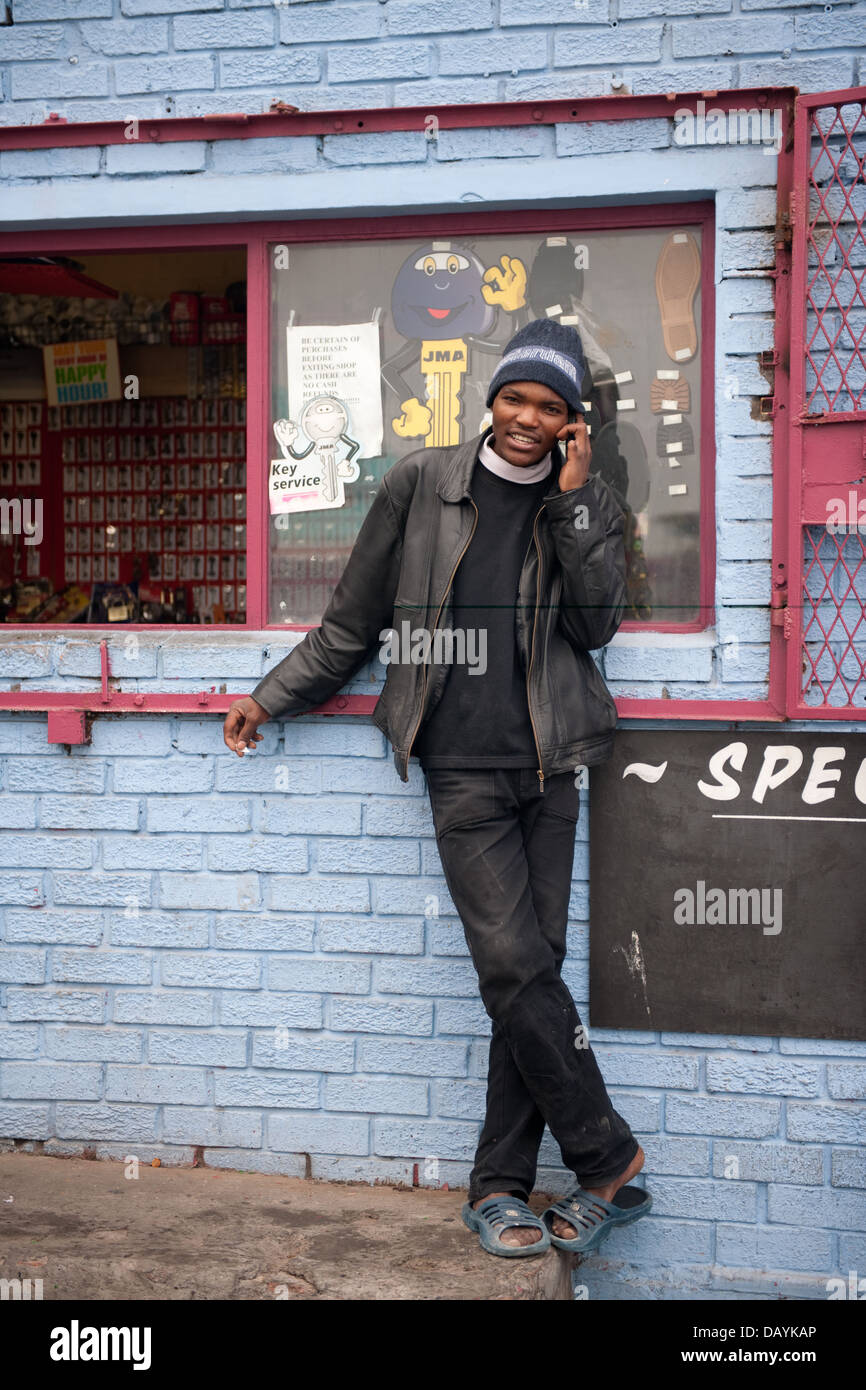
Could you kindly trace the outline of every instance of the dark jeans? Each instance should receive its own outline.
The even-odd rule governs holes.
[[[492,1020],[485,1119],[469,1181],[470,1202],[496,1191],[513,1191],[526,1200],[534,1187],[539,1146],[546,1123],[560,1147],[563,1160],[582,1186],[599,1186],[622,1173],[639,1149],[627,1122],[613,1109],[595,1058],[586,1041],[576,1006],[559,973],[566,953],[566,926],[580,794],[571,771],[546,777],[542,794],[535,769],[426,769],[426,776],[440,857],[447,885],[461,918],[485,1009]]]

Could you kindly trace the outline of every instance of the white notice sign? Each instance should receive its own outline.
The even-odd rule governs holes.
[[[274,513],[341,507],[345,500],[345,484],[357,479],[360,470],[354,459],[381,455],[383,432],[378,323],[344,325],[287,327],[287,362],[289,419],[274,422],[273,430],[283,457],[271,461],[269,488],[270,511]]]

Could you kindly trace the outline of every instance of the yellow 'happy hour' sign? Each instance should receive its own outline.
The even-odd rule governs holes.
[[[121,395],[117,339],[98,339],[94,340],[50,345],[43,348],[47,397],[49,405],[58,405],[120,399]]]

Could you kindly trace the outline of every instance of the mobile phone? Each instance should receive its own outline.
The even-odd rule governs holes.
[[[571,408],[568,413],[568,423],[570,424],[576,422],[578,415],[577,411]]]

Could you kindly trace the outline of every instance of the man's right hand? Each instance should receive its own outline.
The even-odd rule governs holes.
[[[257,732],[258,725],[266,723],[270,716],[267,711],[251,697],[244,697],[232,703],[226,717],[223,730],[224,740],[229,749],[242,757],[248,745],[254,747],[257,742],[261,741],[263,736]]]

